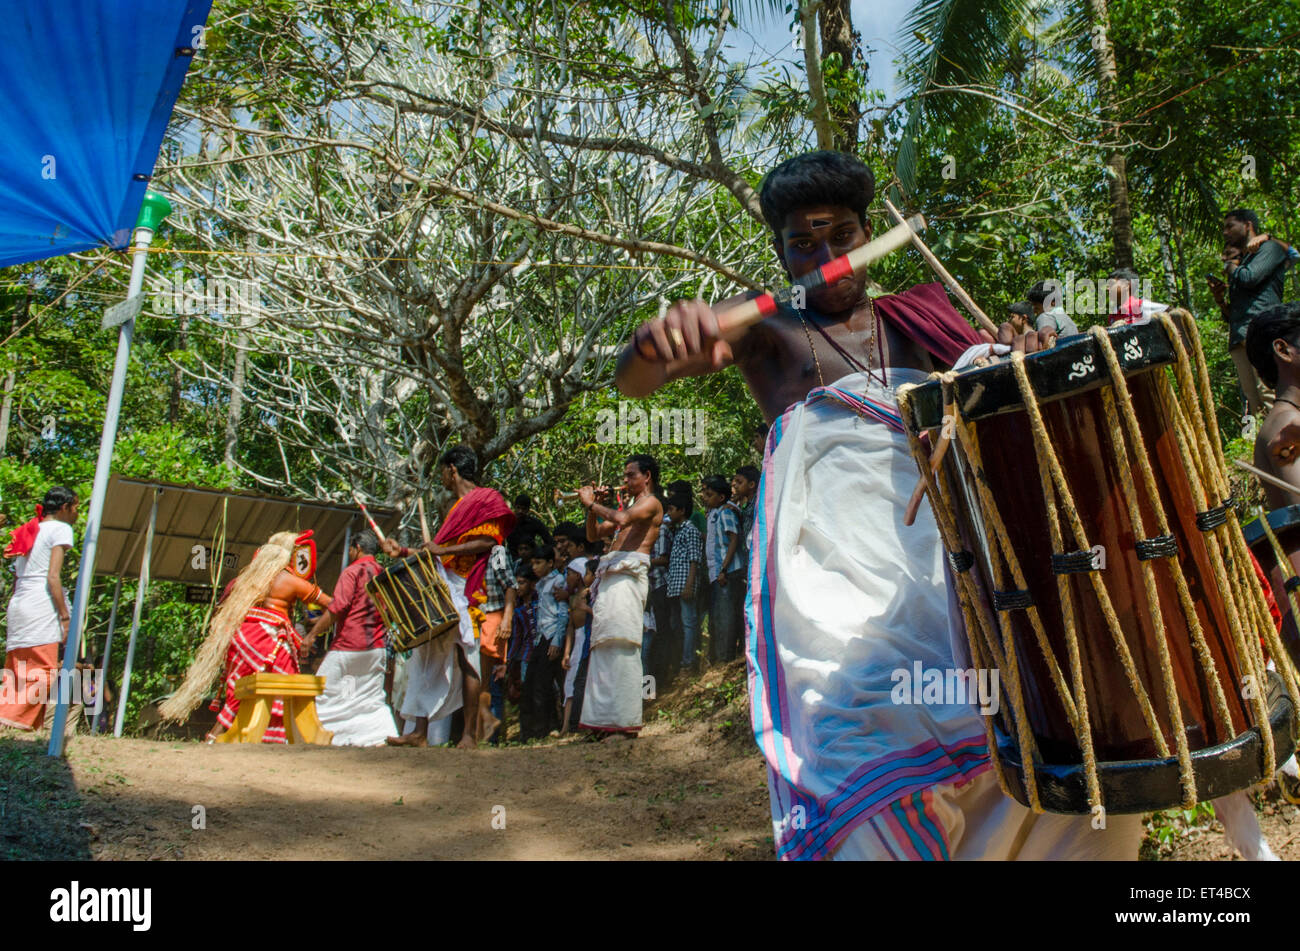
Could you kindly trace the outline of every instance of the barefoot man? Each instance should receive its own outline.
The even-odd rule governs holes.
[[[918,475],[899,423],[895,387],[924,380],[932,369],[989,354],[989,345],[954,311],[941,285],[934,283],[870,300],[864,278],[850,274],[807,294],[806,309],[776,313],[746,330],[720,335],[716,313],[700,300],[677,302],[663,317],[640,325],[620,359],[615,381],[627,397],[643,397],[668,381],[737,366],[770,426],[757,498],[746,612],[749,688],[755,737],[767,761],[775,846],[779,858],[1136,858],[1142,831],[1140,816],[1112,816],[1105,831],[1092,831],[1087,818],[1035,814],[1003,794],[994,775],[977,709],[964,703],[892,704],[891,672],[913,666],[953,670],[961,614],[948,595],[944,551],[930,507],[908,528],[900,518]],[[768,173],[759,198],[777,256],[792,280],[809,273],[869,241],[868,210],[875,182],[868,167],[846,153],[818,152],[791,159]],[[1004,324],[1001,342],[1026,351],[1051,346],[1055,333],[1015,335]]]
[[[632,455],[625,463],[624,490],[633,501],[627,509],[617,510],[596,503],[593,487],[585,486],[579,490],[579,499],[586,512],[586,530],[589,541],[613,536],[609,553],[600,560],[595,586],[589,665],[579,729],[635,736],[642,726],[642,676],[641,649],[644,611],[649,591],[650,553],[660,530],[663,511],[659,498],[659,466],[652,456]]]
[[[423,547],[441,559],[454,601],[467,603],[468,620],[463,616],[459,641],[445,636],[418,646],[408,662],[408,685],[400,713],[415,722],[413,732],[387,740],[394,746],[426,746],[428,723],[451,714],[463,704],[464,728],[460,748],[476,748],[480,689],[478,639],[484,617],[481,607],[487,599],[485,583],[489,554],[514,528],[516,518],[499,492],[477,484],[479,472],[477,455],[468,446],[458,445],[446,451],[439,459],[443,486],[456,497],[433,541]],[[394,557],[405,557],[412,552],[389,538],[384,541],[385,552]]]

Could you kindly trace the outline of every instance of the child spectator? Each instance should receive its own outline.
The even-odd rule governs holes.
[[[650,620],[643,638],[642,651],[643,673],[653,675],[657,680],[666,681],[665,665],[667,644],[672,638],[668,614],[668,601],[667,588],[672,539],[669,529],[669,518],[665,511],[658,535],[652,549],[649,576],[649,594],[647,604]]]
[[[563,594],[564,577],[556,568],[554,546],[543,546],[534,553],[532,568],[539,579],[537,583],[536,641],[528,658],[528,668],[524,685],[524,702],[529,708],[531,717],[530,734],[520,736],[524,740],[546,736],[558,727],[559,708],[556,683],[569,612],[567,597],[557,597],[557,589]]]
[[[750,536],[754,521],[756,492],[760,476],[757,467],[749,465],[738,467],[732,479],[732,501],[738,508],[741,520],[740,528],[742,548],[748,553]]]
[[[739,550],[741,544],[739,510],[729,500],[732,491],[727,480],[718,474],[704,477],[702,498],[708,509],[705,548],[711,591],[709,630],[711,660],[716,663],[726,663],[734,658],[739,623],[743,611],[744,585],[744,566]]]
[[[697,602],[704,551],[703,538],[691,520],[694,505],[688,492],[670,496],[668,503],[669,527],[673,535],[667,590],[669,610],[677,612],[679,621],[674,638],[681,637],[680,649],[669,653],[670,666],[666,683],[671,683],[678,671],[678,663],[698,674],[698,659],[696,655],[700,630],[700,619]]]
[[[536,634],[536,616],[537,604],[535,587],[537,579],[530,565],[525,565],[516,572],[516,599],[513,622],[505,666],[497,668],[497,676],[505,678],[505,693],[508,700],[518,706],[520,714],[520,736],[524,734],[531,724],[530,713],[524,700],[523,688],[528,666],[527,659],[534,646]],[[507,732],[504,716],[500,734],[504,738]]]
[[[485,581],[485,600],[479,609],[484,613],[480,641],[480,654],[481,682],[489,689],[491,714],[499,721],[503,721],[505,714],[504,680],[496,676],[497,668],[504,665],[512,628],[516,596],[515,576],[506,547],[498,545],[490,550]],[[503,731],[498,725],[490,737],[491,745],[498,745]]]

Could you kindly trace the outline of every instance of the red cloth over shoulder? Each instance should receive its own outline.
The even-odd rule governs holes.
[[[4,557],[9,558],[24,556],[30,554],[38,534],[43,513],[43,506],[37,504],[35,517],[15,529],[12,534],[10,541],[3,553]]]
[[[934,282],[915,286],[900,294],[880,296],[872,301],[877,312],[907,337],[944,364],[950,366],[971,346],[986,341],[953,307],[941,283]]]
[[[501,523],[502,537],[497,539],[498,545],[515,528],[516,517],[501,494],[494,489],[480,486],[470,492],[455,504],[433,539],[437,545],[454,545],[461,536],[486,522],[497,521]],[[487,552],[475,562],[473,568],[466,577],[466,592],[471,593],[483,589],[487,563]]]

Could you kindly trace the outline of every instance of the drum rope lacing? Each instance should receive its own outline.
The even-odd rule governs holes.
[[[1190,317],[1184,321],[1196,360],[1191,360],[1170,315],[1158,315],[1175,351],[1174,372],[1181,393],[1190,397],[1190,413],[1182,414],[1167,376],[1162,372],[1155,386],[1172,427],[1200,515],[1211,513],[1205,487],[1222,499],[1223,522],[1203,529],[1212,572],[1223,597],[1243,673],[1253,676],[1258,688],[1249,696],[1262,737],[1265,764],[1275,763],[1275,745],[1267,715],[1264,660],[1259,640],[1244,637],[1246,616],[1253,616],[1274,658],[1293,698],[1297,679],[1274,628],[1245,551],[1230,494],[1198,331]],[[1225,735],[1234,735],[1227,703],[1161,504],[1152,505],[1159,534],[1147,538],[1129,458],[1134,458],[1148,499],[1160,500],[1139,424],[1118,359],[1104,328],[1091,330],[1108,367],[1111,382],[1102,388],[1103,409],[1133,528],[1149,605],[1159,605],[1152,560],[1167,560],[1197,657],[1206,674],[1216,718]],[[1109,595],[1098,573],[1082,566],[1082,557],[1092,552],[1024,366],[1023,353],[1010,358],[1034,437],[1044,497],[1052,543],[1054,566],[1087,572],[1118,655],[1160,756],[1170,753],[1153,706],[1142,685]],[[1006,674],[1003,686],[1012,707],[1025,785],[1033,810],[1043,812],[1035,773],[1036,743],[1028,725],[1010,622],[994,621],[969,571],[956,575],[973,659],[980,664],[989,659]],[[1103,806],[1084,685],[1072,591],[1064,572],[1057,571],[1072,689],[1067,689],[1035,607],[1026,612],[1055,688],[1080,746],[1090,806]],[[1004,589],[1007,571],[1021,590],[1026,587],[1019,562],[991,496],[975,426],[957,411],[954,372],[931,374],[943,386],[945,425],[951,425],[972,469],[980,511],[990,535],[989,560],[995,588]],[[948,466],[933,474],[910,412],[910,385],[897,392],[915,461],[923,474],[941,534],[952,559],[963,551]],[[1152,609],[1167,710],[1176,745],[1185,807],[1197,802],[1195,779],[1161,611]],[[1059,516],[1063,515],[1080,550],[1065,554]],[[1002,789],[1009,791],[1002,761],[993,755]],[[991,752],[995,752],[991,717],[985,717]],[[1222,543],[1216,528],[1230,524],[1233,529]],[[1291,596],[1300,617],[1300,596]]]

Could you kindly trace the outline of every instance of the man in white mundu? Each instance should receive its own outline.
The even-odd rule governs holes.
[[[304,639],[300,656],[309,656],[314,640],[332,625],[336,628],[330,647],[315,674],[326,679],[324,692],[316,699],[316,712],[323,726],[333,733],[332,744],[338,746],[378,746],[394,732],[395,722],[384,696],[385,651],[383,622],[365,587],[381,570],[374,556],[378,549],[377,537],[371,531],[363,531],[354,537],[348,551],[349,563],[340,576],[330,603]]]
[[[580,729],[634,736],[642,727],[642,675],[641,650],[643,618],[649,591],[650,552],[660,531],[663,509],[657,496],[659,477],[658,463],[648,455],[633,455],[625,462],[624,489],[633,501],[627,509],[614,509],[596,503],[593,489],[589,485],[579,489],[579,500],[587,512],[587,537],[592,540],[613,536],[610,552],[601,559],[596,577],[588,673],[580,723]]]

